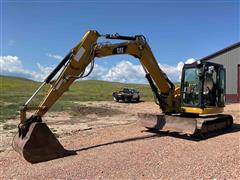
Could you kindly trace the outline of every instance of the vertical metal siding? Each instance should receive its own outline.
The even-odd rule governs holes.
[[[238,64],[240,64],[240,47],[239,47],[235,49],[233,49],[225,53],[211,59],[209,61],[215,62],[221,64],[223,64],[226,69],[226,94],[237,94],[238,77],[239,78],[238,75]]]

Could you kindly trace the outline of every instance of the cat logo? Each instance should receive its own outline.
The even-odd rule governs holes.
[[[122,46],[120,47],[114,48],[112,54],[124,54],[126,51],[127,47],[126,46]]]

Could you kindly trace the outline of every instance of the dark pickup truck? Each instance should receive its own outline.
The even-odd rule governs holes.
[[[122,88],[124,89],[118,92],[113,92],[112,96],[114,101],[117,102],[121,101],[124,102],[139,102],[140,98],[139,91],[136,90],[132,88]]]

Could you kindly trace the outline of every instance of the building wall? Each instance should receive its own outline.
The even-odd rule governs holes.
[[[236,101],[240,101],[239,86],[239,78],[238,65],[240,65],[240,47],[238,47],[236,48],[231,50],[217,56],[211,59],[208,60],[214,62],[221,64],[223,64],[226,69],[226,97],[227,101],[231,102]]]

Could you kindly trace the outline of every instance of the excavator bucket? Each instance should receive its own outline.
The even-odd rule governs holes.
[[[65,149],[64,148],[57,139],[45,123],[41,122],[33,122],[29,127],[27,133],[24,135],[19,132],[18,133],[14,138],[13,145],[14,150],[24,157],[24,159],[31,163],[36,163],[50,160],[76,154],[74,151],[69,151]]]
[[[139,113],[138,116],[142,125],[147,128],[155,130],[173,132],[177,132],[181,134],[195,135],[201,138],[205,138],[208,137],[214,132],[232,127],[233,123],[233,119],[231,115],[220,114],[203,116],[193,117],[188,117],[179,115],[151,114],[147,114]]]

